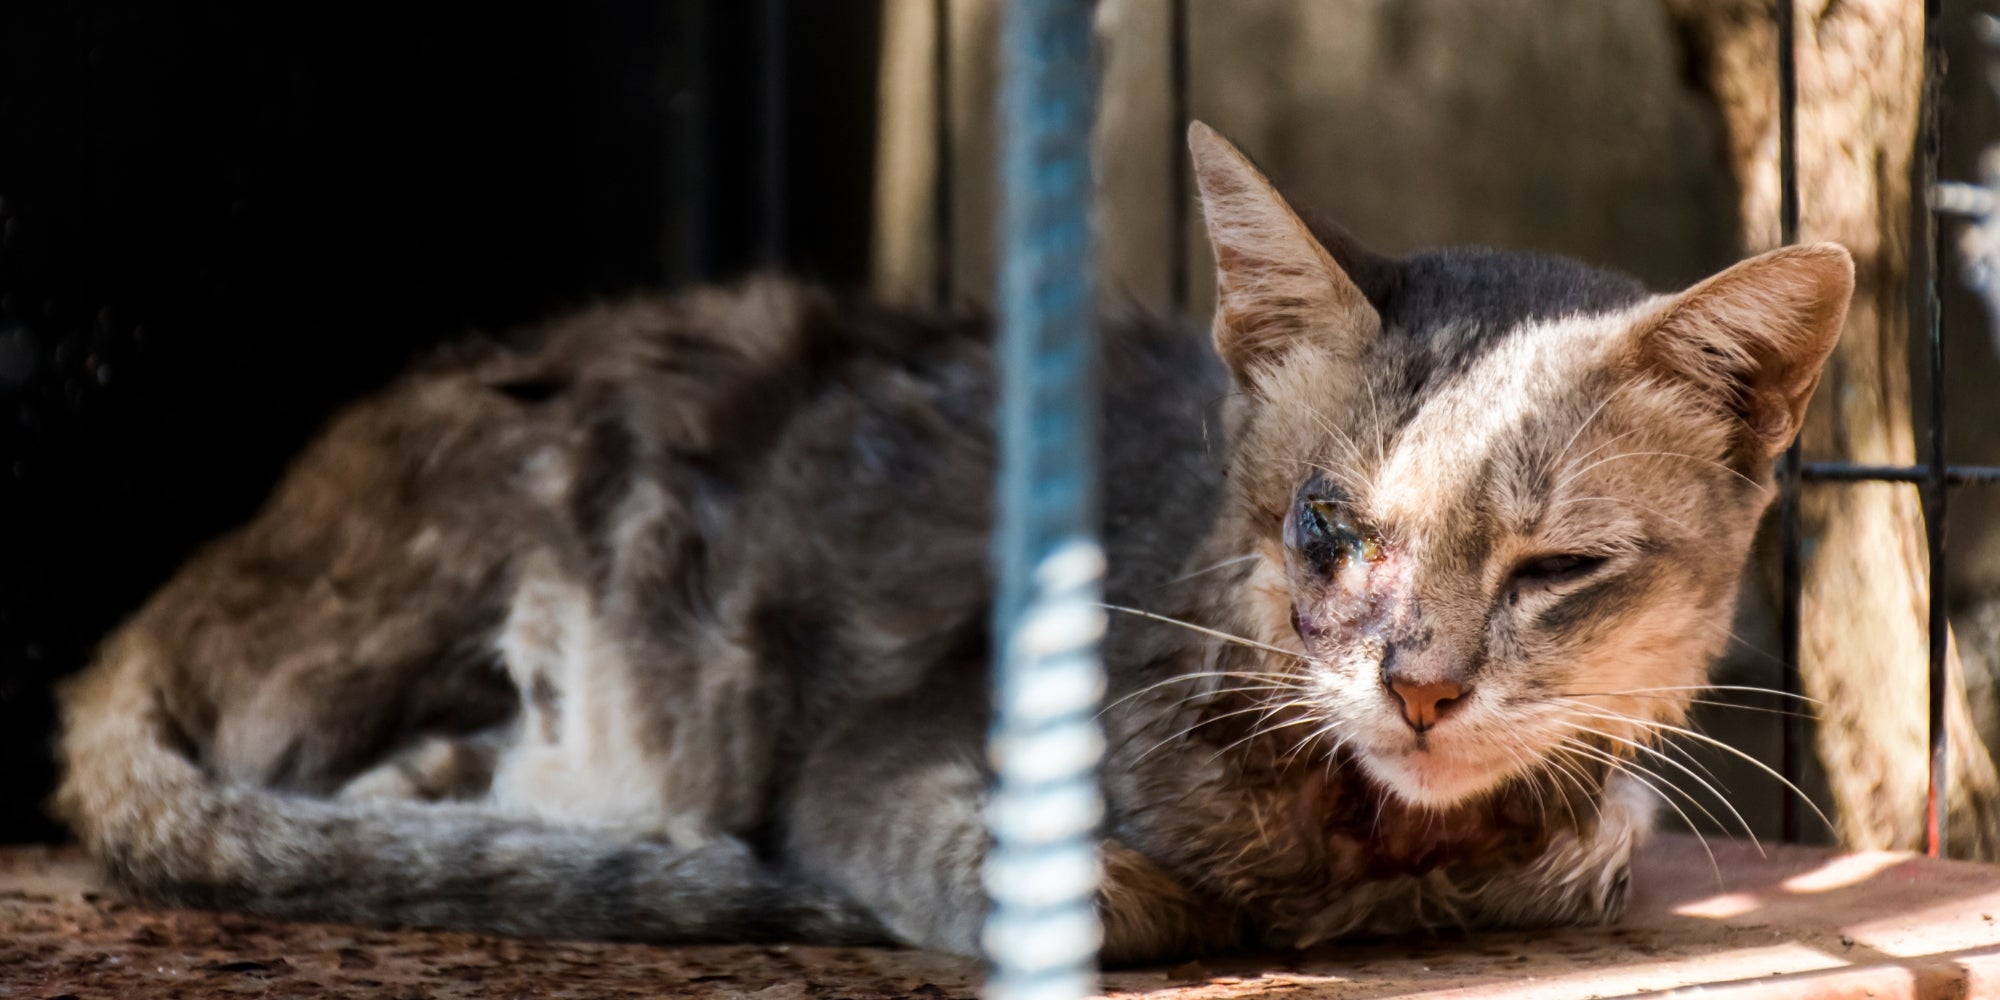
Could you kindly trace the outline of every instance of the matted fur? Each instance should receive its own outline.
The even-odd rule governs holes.
[[[888,310],[780,281],[595,308],[507,343],[480,343],[438,359],[333,421],[253,522],[208,547],[105,644],[95,664],[65,690],[61,812],[120,884],[147,898],[301,917],[661,940],[894,941],[971,953],[982,918],[993,372],[984,319]],[[1240,153],[1199,125],[1190,136],[1220,272],[1214,338],[1162,317],[1129,316],[1104,325],[1106,539],[1110,555],[1104,915],[1110,961],[1436,926],[1534,926],[1612,919],[1622,906],[1629,854],[1652,823],[1651,794],[1629,774],[1659,725],[1677,725],[1723,638],[1750,537],[1770,497],[1770,456],[1791,437],[1840,323],[1852,271],[1838,247],[1802,247],[1751,260],[1680,296],[1651,296],[1630,279],[1553,258],[1461,249],[1387,259],[1297,215]],[[1427,716],[1399,711],[1404,682],[1459,692]]]

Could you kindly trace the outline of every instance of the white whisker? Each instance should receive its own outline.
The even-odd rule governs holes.
[[[1775,770],[1745,752],[1707,735],[1694,730],[1658,721],[1641,719],[1606,710],[1610,716],[1619,720],[1643,726],[1649,729],[1675,733],[1707,744],[1745,761],[1778,781],[1808,806],[1830,830],[1836,830],[1835,824],[1801,789]]]
[[[1645,777],[1631,770],[1628,762],[1569,737],[1559,737],[1568,747],[1567,752],[1573,753],[1582,752],[1637,781],[1653,793],[1677,813],[1695,836],[1710,860],[1718,885],[1723,887],[1724,882],[1719,863],[1707,841],[1685,811],[1669,796]]]
[[[1120,605],[1100,604],[1106,609],[1173,625],[1250,648],[1257,649],[1298,660],[1310,662],[1310,658],[1300,653],[1170,617]]]
[[[1657,749],[1595,728],[1572,722],[1561,722],[1573,727],[1613,741],[1639,752],[1646,753],[1692,778],[1719,801],[1732,815],[1756,848],[1760,856],[1767,856],[1752,827],[1730,801],[1728,797],[1707,780],[1688,767]],[[1703,806],[1704,813],[1719,826],[1725,825]],[[1710,773],[1707,778],[1714,779],[1714,775]]]
[[[1259,553],[1250,553],[1221,561],[1201,569],[1191,571],[1165,581],[1158,586],[1165,586],[1182,582],[1215,572],[1259,558]]]

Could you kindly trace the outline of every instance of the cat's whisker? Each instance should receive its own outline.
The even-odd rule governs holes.
[[[1197,692],[1157,706],[1152,709],[1162,717],[1172,717],[1198,702],[1214,699],[1233,694],[1248,695],[1254,692],[1266,692],[1257,696],[1260,704],[1272,698],[1287,694],[1296,694],[1298,689],[1279,685],[1242,685],[1210,692]]]
[[[1368,394],[1371,409],[1372,423],[1375,432],[1377,456],[1377,471],[1386,469],[1386,441],[1379,403],[1371,381],[1363,377],[1362,382]]]
[[[1655,508],[1625,497],[1601,496],[1579,496],[1565,498],[1550,505],[1553,508],[1591,501],[1621,503],[1652,514],[1692,534],[1693,530],[1684,522]]]
[[[1606,450],[1621,441],[1639,432],[1638,427],[1612,436],[1594,447],[1570,460],[1568,464],[1557,473],[1557,482],[1545,492],[1545,495],[1556,495],[1568,488],[1574,478],[1573,470],[1581,463]]]
[[[1689,704],[1716,708],[1747,711],[1808,720],[1813,719],[1814,715],[1810,713],[1786,709],[1747,705],[1715,699],[1698,699],[1690,699]]]
[[[1314,717],[1309,715],[1273,725],[1260,725],[1244,736],[1215,752],[1204,763],[1212,763],[1236,748],[1250,741],[1280,730],[1314,722]]]
[[[1630,716],[1600,714],[1586,711],[1577,714],[1609,722],[1622,722],[1637,726],[1649,734],[1653,733],[1649,720]],[[1709,768],[1689,751],[1670,740],[1660,741],[1669,748],[1677,750],[1693,765],[1700,768],[1705,775],[1712,780],[1721,780]],[[1611,737],[1609,733],[1600,730],[1599,734]]]
[[[1313,746],[1328,735],[1328,730],[1322,727],[1310,731],[1307,735],[1297,742],[1286,752],[1279,757],[1279,765],[1281,769],[1289,768],[1296,764],[1307,747]]]
[[[1684,809],[1654,783],[1632,769],[1630,763],[1582,742],[1566,737],[1560,737],[1568,746],[1567,753],[1587,753],[1590,758],[1605,764],[1612,769],[1625,774],[1645,787],[1676,812],[1694,835],[1710,861],[1719,887],[1726,885],[1718,861],[1706,839]]]
[[[1546,761],[1536,761],[1532,756],[1524,758],[1520,750],[1505,743],[1498,743],[1492,745],[1504,755],[1517,774],[1521,775],[1528,791],[1533,795],[1538,813],[1546,813],[1548,809],[1547,797],[1542,786],[1541,768],[1546,766]],[[1572,811],[1572,823],[1576,822]]]
[[[1626,758],[1611,754],[1621,760],[1628,766],[1654,779],[1680,795],[1698,810],[1712,823],[1721,828],[1726,828],[1726,824],[1696,796],[1689,792],[1669,777],[1631,758]],[[1626,745],[1635,746],[1628,741],[1587,727],[1577,726],[1580,731]],[[1666,761],[1700,782],[1700,778],[1690,771],[1669,759]],[[1719,798],[1724,798],[1705,782],[1701,783]]]
[[[1254,640],[1198,625],[1178,619],[1130,607],[1110,604],[1099,604],[1103,608],[1180,627],[1249,648],[1257,649],[1304,662],[1311,662],[1311,658],[1304,654]]]
[[[1594,784],[1601,788],[1601,782],[1593,782],[1590,775],[1584,771],[1581,763],[1561,754],[1555,754],[1543,759],[1551,765],[1551,773],[1561,777],[1565,777],[1572,782],[1578,794],[1591,808],[1598,822],[1602,822],[1602,808],[1598,802],[1598,796],[1592,790]]]
[[[1184,708],[1197,700],[1220,697],[1230,694],[1262,691],[1269,692],[1256,698],[1256,702],[1245,709],[1227,714],[1245,714],[1271,704],[1278,696],[1296,691],[1288,685],[1242,685],[1209,692],[1197,692],[1156,707],[1156,718],[1171,719],[1177,717]],[[1161,740],[1140,756],[1141,760],[1165,744],[1182,737],[1211,721],[1229,716],[1225,715],[1203,718],[1179,733]],[[1146,728],[1138,728],[1131,731],[1109,747],[1107,754],[1122,753],[1131,743],[1150,734]],[[1108,706],[1099,712],[1100,718],[1114,706]],[[1129,694],[1123,701],[1134,696]]]
[[[1320,462],[1301,459],[1292,459],[1293,464],[1301,466],[1321,472],[1337,480],[1341,479],[1360,478],[1351,466],[1334,467]]]
[[[1592,469],[1614,461],[1631,458],[1657,457],[1682,459],[1712,466],[1741,480],[1755,488],[1762,488],[1761,484],[1741,472],[1713,459],[1679,452],[1663,451],[1647,451],[1643,452],[1624,452],[1594,462],[1576,471],[1570,478],[1575,478]]]
[[[1740,646],[1744,650],[1761,660],[1768,663],[1779,665],[1783,663],[1781,658],[1738,634],[1725,623],[1717,623],[1711,627],[1713,632]],[[1703,627],[1699,623],[1696,627]]]
[[[1612,691],[1557,692],[1559,697],[1603,697],[1687,691],[1703,692],[1726,691],[1761,694],[1792,699],[1815,705],[1821,703],[1807,696],[1759,686],[1739,685],[1683,685],[1679,686],[1660,686],[1629,688]]]
[[[1161,688],[1180,683],[1218,679],[1238,679],[1259,681],[1272,686],[1289,686],[1304,690],[1310,686],[1300,679],[1279,673],[1252,671],[1201,671],[1180,674],[1149,684],[1106,704],[1099,714],[1117,707],[1133,699],[1143,696]],[[1230,691],[1256,689],[1248,686],[1220,687],[1210,692],[1196,692],[1184,700],[1206,696],[1223,694]]]
[[[1586,430],[1590,428],[1611,402],[1638,383],[1626,382],[1620,384],[1607,394],[1572,434],[1551,462],[1544,466],[1541,474],[1538,478],[1538,488],[1546,490],[1550,471],[1561,465],[1570,451]]]
[[[1329,751],[1329,774],[1331,774],[1331,757],[1344,745],[1344,741],[1337,737],[1338,723],[1333,721],[1329,721],[1309,733],[1279,758],[1281,763],[1288,766],[1308,745],[1330,736],[1335,736],[1335,744]]]
[[[1545,758],[1562,769],[1565,775],[1573,782],[1579,793],[1601,817],[1601,808],[1597,801],[1597,793],[1594,789],[1601,791],[1602,778],[1594,775],[1584,763],[1571,757],[1560,754],[1552,754]]]
[[[1336,769],[1339,763],[1339,751],[1345,745],[1345,741],[1333,733],[1334,726],[1329,723],[1328,730],[1329,735],[1334,735],[1334,746],[1328,750],[1325,756],[1325,764],[1327,779],[1330,783],[1336,778]]]
[[[1694,780],[1713,796],[1734,818],[1761,856],[1767,856],[1754,830],[1725,794],[1693,770],[1658,749],[1591,727],[1571,722],[1566,724],[1647,754],[1667,765],[1675,768]],[[1703,806],[1704,813],[1719,826],[1724,826],[1719,820]],[[1708,778],[1717,780],[1713,774],[1709,773]]]
[[[1778,781],[1808,806],[1830,830],[1837,828],[1831,820],[1805,792],[1777,771],[1753,756],[1722,741],[1692,729],[1653,720],[1647,720],[1610,712],[1609,717],[1622,721],[1640,725],[1653,730],[1669,732],[1694,739],[1743,760]]]
[[[1302,703],[1297,701],[1273,705],[1267,700],[1248,707],[1201,718],[1194,723],[1159,741],[1142,753],[1133,762],[1134,766],[1155,752],[1186,737],[1199,728],[1224,719],[1252,713],[1262,713],[1266,719],[1275,712],[1294,705],[1305,707]],[[1253,726],[1253,737],[1256,730]]]
[[[1574,717],[1579,716],[1607,721],[1625,723],[1636,726],[1648,734],[1653,732],[1653,719],[1619,713],[1598,704],[1565,698],[1559,701],[1575,701],[1574,705],[1564,707],[1558,716],[1550,720],[1566,724],[1574,724]],[[1698,759],[1670,741],[1666,743],[1670,748],[1680,750],[1693,765],[1700,768],[1711,780],[1721,780]],[[1609,736],[1612,734],[1600,731],[1601,735]]]
[[[1260,554],[1254,552],[1223,560],[1201,569],[1191,571],[1169,579],[1156,586],[1162,587],[1183,582],[1237,565],[1260,558]]]
[[[1350,460],[1357,460],[1361,457],[1359,446],[1350,435],[1336,425],[1315,405],[1309,405],[1302,408],[1331,436],[1336,438],[1348,451]]]
[[[1777,708],[1741,704],[1736,702],[1713,699],[1693,698],[1685,700],[1686,704],[1770,714],[1795,718],[1810,719],[1814,717],[1809,713]],[[1671,694],[1636,694],[1629,697],[1652,698],[1674,698]],[[1573,696],[1558,696],[1566,699]]]

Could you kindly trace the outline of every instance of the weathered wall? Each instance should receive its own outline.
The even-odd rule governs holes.
[[[1577,3],[1572,0],[1191,0],[1191,112],[1230,136],[1303,201],[1387,251],[1461,241],[1556,251],[1631,270],[1659,287],[1687,282],[1734,258],[1738,241],[1713,115],[1683,79],[1678,43],[1658,5],[1648,0]],[[1180,123],[1169,122],[1166,0],[1104,0],[1100,16],[1105,81],[1098,145],[1107,290],[1164,302],[1169,264],[1169,163],[1181,154]],[[882,288],[914,294],[930,286],[930,3],[893,5],[886,45],[876,272]],[[952,0],[955,273],[961,293],[985,299],[993,271],[995,20],[994,0]],[[1187,238],[1199,310],[1207,308],[1207,250],[1192,223]]]

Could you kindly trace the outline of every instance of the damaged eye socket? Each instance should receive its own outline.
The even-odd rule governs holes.
[[[1350,558],[1378,561],[1382,555],[1379,541],[1371,535],[1360,530],[1345,516],[1336,501],[1306,496],[1301,499],[1296,519],[1297,529],[1296,545],[1300,555],[1308,564],[1323,573],[1330,573]]]
[[[1551,586],[1581,580],[1593,574],[1609,561],[1606,556],[1576,553],[1566,553],[1539,557],[1525,561],[1514,569],[1511,578],[1516,585],[1537,586]]]

